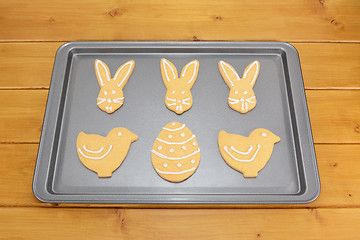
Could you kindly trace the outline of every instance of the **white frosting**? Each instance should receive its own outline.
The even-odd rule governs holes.
[[[167,100],[171,101],[176,102],[176,99],[174,99],[166,97]]]
[[[238,91],[235,91],[235,94],[238,94]]]
[[[130,72],[132,68],[133,62],[128,62],[122,66],[121,67],[117,72],[114,77],[113,79],[116,79],[118,75],[124,67],[130,64],[130,65],[126,74],[122,80],[118,85],[119,88],[122,84],[127,78],[130,73]]]
[[[161,150],[162,148],[161,144],[159,147],[158,145],[158,150]]]
[[[121,136],[123,134],[120,132],[118,132],[118,136]]]
[[[174,122],[170,125],[175,126],[176,123]]]
[[[246,95],[246,94],[249,92],[245,91],[242,93]]]
[[[170,152],[174,152],[174,148],[173,150],[171,147]]]
[[[181,163],[178,163],[177,166],[180,167],[182,166]]]
[[[184,146],[181,147],[183,148],[181,149],[186,150],[186,147]]]
[[[162,60],[163,64],[163,68],[166,76],[167,81],[170,82],[171,80],[168,75],[167,68],[166,70],[165,64],[171,69],[173,77],[173,79],[176,79],[177,75],[176,77],[173,67],[168,63],[169,62],[165,59]]]
[[[112,148],[112,146],[111,144],[107,152],[101,156],[99,157],[91,157],[86,155],[82,152],[80,148],[78,148],[79,153],[84,157],[90,159],[102,159],[106,156],[108,155]]]
[[[155,168],[158,173],[167,174],[181,174],[189,172],[196,170],[196,167],[194,167],[183,171],[175,172],[170,172],[162,171],[156,168]]]
[[[196,135],[192,135],[192,137],[191,137],[185,141],[181,142],[168,142],[159,138],[157,138],[155,139],[166,144],[175,144],[182,145],[188,142],[194,138],[195,136]]]
[[[98,60],[96,60],[96,69],[98,77],[98,78],[100,81],[100,85],[103,86],[104,86],[104,79],[102,79],[99,69],[99,64],[103,67],[103,71],[104,69],[108,82],[110,79],[110,73],[108,72],[108,68],[106,67],[102,61]]]
[[[238,81],[240,80],[240,78],[235,70],[233,70],[233,68],[228,64],[223,61],[220,61],[220,66],[222,67],[223,71],[224,72],[226,76],[228,81],[230,82],[231,86],[235,86],[234,85],[227,73],[227,72],[224,67],[224,65],[228,67],[230,70],[231,71],[234,73]]]
[[[167,162],[166,164],[165,162],[163,166],[166,168],[168,166]]]
[[[181,94],[185,94],[185,91],[181,91]]]
[[[102,104],[105,100],[106,102],[106,98],[98,98],[96,99],[100,102],[97,103],[97,105]]]
[[[167,137],[171,139],[172,137],[172,135],[167,135],[169,136]]]
[[[168,106],[172,106],[177,104],[176,103],[167,103]]]
[[[182,129],[186,126],[185,125],[184,123],[181,127],[173,129],[170,129],[165,127],[162,129],[169,131],[177,131]]]
[[[259,150],[260,150],[260,145],[257,145],[257,149],[252,158],[248,160],[245,160],[236,158],[228,151],[228,147],[226,146],[224,146],[224,149],[227,154],[232,158],[233,158],[233,160],[241,162],[249,162],[253,161],[256,156],[257,155]]]
[[[163,154],[156,152],[158,151],[152,150],[151,149],[152,153],[153,153],[159,157],[162,158],[172,160],[176,160],[185,159],[196,154],[200,152],[200,149],[196,150],[194,152],[182,157],[169,157]]]
[[[191,83],[195,77],[195,76],[197,72],[197,61],[193,61],[189,63],[188,63],[185,68],[183,72],[182,77],[184,77],[186,73],[188,67],[193,64],[195,65],[192,77],[191,78],[187,83]]]
[[[99,153],[105,148],[102,147],[98,150],[95,151],[87,149],[85,145],[83,145],[83,149],[88,152],[93,153]]]
[[[193,142],[193,145],[196,146],[197,145],[196,142]]]
[[[251,100],[256,98],[255,97],[254,95],[253,97],[247,98],[246,101],[250,103],[255,103],[255,102]]]
[[[268,135],[266,133],[262,133],[262,137],[263,135],[264,137]]]
[[[111,99],[107,99],[107,100],[110,104],[112,101]]]
[[[172,94],[175,94],[176,91],[174,91],[176,90],[172,91]]]
[[[114,90],[112,90],[112,94],[115,94],[117,92]]]
[[[108,94],[107,91],[104,91],[104,95],[107,95]]]
[[[250,153],[253,148],[253,146],[251,145],[248,150],[249,151],[243,152],[239,151],[232,146],[229,148],[239,154],[244,155],[246,155]]]
[[[181,137],[185,137],[185,133],[181,133],[180,135]]]
[[[195,162],[194,158],[193,160],[192,158],[191,163],[194,164]]]
[[[251,81],[250,85],[252,86],[255,82],[257,78],[259,71],[259,63],[258,61],[254,61],[248,68],[244,73],[243,76],[243,78],[247,78],[246,77],[248,73],[254,66],[254,64],[256,68],[255,75],[254,75],[252,80]]]

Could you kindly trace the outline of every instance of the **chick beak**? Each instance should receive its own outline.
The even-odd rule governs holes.
[[[273,140],[275,144],[276,143],[280,141],[280,137],[274,134]]]
[[[130,134],[130,138],[132,142],[139,140],[138,139],[138,135],[137,135],[132,132],[128,133]]]

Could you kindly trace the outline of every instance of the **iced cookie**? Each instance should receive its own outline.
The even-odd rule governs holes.
[[[239,135],[226,133],[225,131],[220,131],[218,138],[218,143],[221,155],[227,164],[234,169],[242,173],[244,177],[257,177],[258,172],[266,165],[271,155],[273,150],[274,144],[280,141],[280,137],[277,136],[268,130],[260,128],[255,130],[247,137]]]
[[[94,134],[86,134],[83,132],[79,132],[77,139],[77,152],[80,159],[84,166],[98,174],[98,177],[111,177],[113,172],[121,165],[125,158],[129,150],[131,143],[137,140],[138,136],[125,128],[113,128],[106,137]]]
[[[121,66],[119,68],[115,74],[113,78],[111,78],[110,70],[106,64],[100,60],[96,59],[95,62],[95,71],[98,81],[98,83],[101,89],[98,95],[97,102],[98,107],[102,110],[108,113],[112,113],[118,109],[123,105],[124,100],[123,89],[128,80],[131,75],[135,65],[135,62],[132,60],[127,62]]]
[[[162,57],[161,62],[161,70],[162,78],[167,89],[165,100],[165,104],[169,110],[173,111],[178,114],[181,114],[186,111],[190,109],[192,105],[192,95],[190,91],[192,87],[196,80],[199,68],[199,62],[196,60],[194,60],[185,65],[185,66],[182,70],[180,77],[178,77],[178,73],[176,67],[169,61]]]
[[[256,99],[253,87],[257,79],[259,72],[260,65],[258,61],[255,61],[248,65],[243,74],[243,76],[241,79],[235,69],[229,64],[221,60],[218,65],[221,74],[224,80],[230,89],[228,100],[228,104],[232,109],[241,113],[246,113],[254,108],[256,104]]]
[[[168,124],[164,127],[155,141],[152,150],[152,164],[157,173],[164,179],[173,182],[181,182],[188,178],[194,173],[198,166],[200,161],[200,150],[195,135],[185,125],[178,122],[173,122]]]

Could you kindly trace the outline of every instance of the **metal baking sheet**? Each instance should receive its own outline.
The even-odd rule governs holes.
[[[45,202],[98,203],[145,203],[184,204],[231,204],[308,203],[316,199],[320,191],[320,184],[298,53],[291,44],[279,42],[69,42],[60,47],[56,55],[33,182],[33,192],[38,199]],[[172,121],[184,122],[196,136],[201,150],[201,162],[194,175],[182,183],[171,183],[160,178],[152,167],[150,149],[163,126]],[[271,158],[265,167],[256,178],[245,178],[238,172],[229,167],[221,157],[217,143],[218,134],[220,130],[247,136],[255,128],[267,128],[282,138],[275,146]],[[133,143],[124,162],[111,178],[98,178],[97,174],[84,167],[78,158],[76,150],[76,138],[80,131],[106,136],[109,131],[116,127],[125,127],[137,134],[140,140]],[[164,103],[166,89],[161,78],[160,61],[164,57],[173,62],[180,72],[187,62],[196,59],[200,62],[200,70],[195,84],[192,89],[193,105],[190,110],[180,115],[168,110]],[[222,78],[218,69],[218,63],[221,59],[235,66],[240,75],[248,64],[255,60],[260,61],[260,71],[254,90],[257,100],[257,106],[245,115],[230,109],[227,102],[229,90]],[[108,114],[97,108],[96,101],[99,88],[94,69],[94,59],[101,59],[108,65],[112,74],[126,61],[135,60],[136,64],[132,75],[124,89],[125,103],[120,109],[112,114]]]

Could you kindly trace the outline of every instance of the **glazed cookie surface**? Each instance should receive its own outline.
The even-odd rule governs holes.
[[[85,134],[83,131],[78,134],[76,146],[79,158],[83,165],[89,169],[97,173],[99,178],[107,177],[111,177],[113,172],[121,165],[125,158],[129,150],[131,143],[137,140],[138,136],[125,128],[113,128],[106,137],[94,134]]]
[[[97,98],[97,105],[99,108],[107,113],[112,113],[118,109],[123,105],[124,101],[123,89],[132,73],[133,70],[136,63],[132,60],[127,62],[119,67],[113,78],[111,78],[110,70],[106,64],[100,60],[96,59],[95,62],[95,71],[98,81],[99,86],[101,88]]]
[[[280,137],[274,134],[270,131],[266,129],[259,128],[254,130],[249,136],[250,137],[245,137],[240,135],[227,133],[224,131],[220,131],[218,138],[218,143],[220,152],[223,158],[228,165],[234,169],[242,173],[244,177],[257,177],[259,171],[264,168],[270,158],[273,151],[274,144],[280,141]]]
[[[171,122],[164,127],[156,139],[151,152],[152,162],[154,168],[160,177],[171,182],[180,182],[190,177],[196,170],[200,162],[200,150],[195,136],[184,124],[177,122]]]
[[[185,65],[179,77],[176,67],[167,59],[163,58],[161,61],[161,72],[163,81],[167,89],[165,100],[165,104],[168,109],[178,114],[181,114],[191,108],[193,103],[191,91],[190,91],[197,78],[199,67],[199,62],[196,60],[194,60]]]
[[[243,76],[241,79],[235,69],[230,64],[223,61],[220,61],[218,65],[219,70],[223,78],[227,85],[230,89],[228,100],[229,105],[232,109],[241,113],[246,113],[251,110],[256,106],[256,99],[253,87],[257,79],[259,73],[260,65],[259,61],[254,61],[247,66],[243,74]]]

